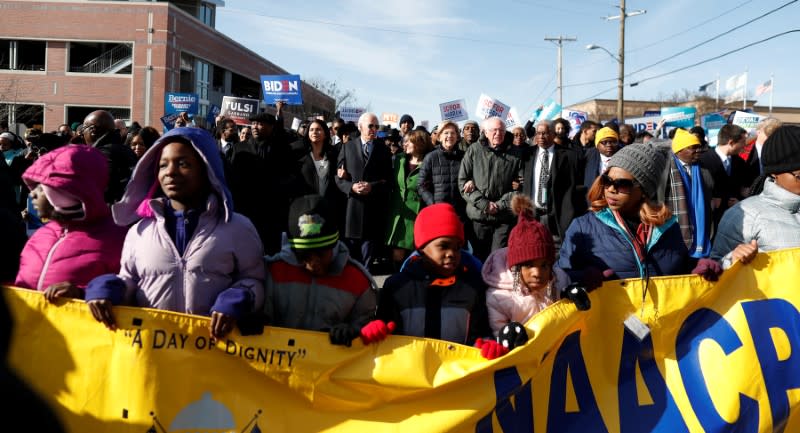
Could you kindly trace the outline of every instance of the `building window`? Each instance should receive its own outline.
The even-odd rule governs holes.
[[[123,119],[127,120],[131,118],[131,112],[130,108],[112,108],[96,106],[98,107],[75,106],[65,106],[66,116],[66,123],[71,124],[74,122],[78,122],[82,124],[86,116],[87,116],[94,111],[99,110],[104,110],[109,112],[116,119]]]
[[[208,95],[210,83],[211,82],[210,65],[202,60],[196,60],[195,72],[196,82],[196,92],[201,100],[208,100]]]
[[[78,73],[115,74],[131,74],[133,50],[132,44],[99,43],[71,41],[69,44],[69,62],[68,71]]]
[[[8,121],[9,125],[22,124],[29,128],[32,127],[37,126],[41,127],[44,123],[44,105],[24,104],[20,104],[0,103],[0,120],[4,120]]]
[[[198,19],[205,24],[211,27],[215,27],[215,6],[207,3],[202,3],[198,11]]]
[[[0,69],[11,70],[36,71],[44,71],[46,60],[46,41],[16,40],[0,40]]]

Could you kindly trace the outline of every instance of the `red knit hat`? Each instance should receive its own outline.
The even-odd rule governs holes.
[[[546,227],[534,219],[532,215],[533,206],[530,199],[523,195],[516,195],[512,201],[512,209],[518,216],[518,221],[516,225],[511,231],[509,236],[507,256],[507,264],[509,268],[529,261],[544,258],[554,263],[555,257],[555,248],[552,236]]]
[[[420,211],[415,221],[414,228],[414,237],[415,247],[418,249],[422,248],[431,241],[440,237],[453,237],[458,238],[464,245],[464,230],[461,222],[452,205],[445,203],[438,203],[424,208]]]

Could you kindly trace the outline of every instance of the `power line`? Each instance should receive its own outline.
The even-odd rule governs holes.
[[[721,37],[762,18],[763,18],[798,1],[799,0],[791,0],[791,1],[746,22],[738,26],[728,30],[709,39],[659,61],[650,65],[644,67],[632,72],[625,74],[626,78],[676,57],[689,51]],[[562,87],[576,87],[616,81],[618,78],[611,78],[609,79],[597,80],[586,82],[567,84]],[[641,83],[643,80],[639,80]]]
[[[590,100],[595,98],[599,96],[614,90],[617,89],[617,85],[613,87],[609,88],[598,93],[589,97],[588,97],[583,100]]]
[[[625,50],[629,53],[639,51],[643,49],[648,48],[666,41],[676,37],[694,30],[698,27],[709,23],[742,7],[747,4],[752,2],[752,0],[748,0],[720,14],[708,19],[704,21],[693,25],[685,30],[668,36],[664,38],[657,41],[628,50]]]
[[[714,57],[667,72],[653,76],[645,78],[629,84],[632,87],[637,86],[643,82],[666,76],[674,73],[683,71],[721,58],[748,48],[768,41],[787,34],[798,32],[800,32],[800,29],[795,29],[786,31],[746,45],[727,52]]]
[[[730,29],[711,38],[672,55],[656,62],[625,75],[627,77],[660,64],[701,46],[706,44],[756,21],[761,19],[786,7],[798,1],[799,0],[792,0],[780,6],[746,22],[740,25]]]
[[[514,46],[528,48],[545,49],[549,47],[518,43],[507,41],[494,41],[479,39],[428,33],[392,29],[370,26],[364,26],[349,24],[345,24],[329,21],[286,17],[270,15],[253,11],[249,11],[237,9],[221,8],[217,12],[226,12],[239,13],[258,16],[270,19],[287,21],[292,22],[300,22],[356,29],[376,31],[416,36],[423,36],[444,39],[463,41],[493,45]]]

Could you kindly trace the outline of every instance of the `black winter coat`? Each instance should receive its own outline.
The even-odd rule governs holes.
[[[466,204],[460,193],[458,185],[458,175],[464,151],[456,146],[452,151],[446,151],[439,145],[425,157],[420,168],[418,190],[420,196],[425,205],[445,202],[453,205],[459,215],[466,218]]]

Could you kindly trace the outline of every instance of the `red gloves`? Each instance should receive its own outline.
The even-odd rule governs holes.
[[[382,341],[395,330],[395,323],[393,322],[386,323],[381,320],[377,319],[370,322],[361,329],[360,333],[362,341],[365,345]]]
[[[478,338],[475,343],[475,347],[481,349],[481,355],[486,359],[491,360],[502,356],[508,353],[509,349],[505,347],[501,344],[494,340],[488,339],[484,339]]]
[[[723,272],[722,268],[718,262],[712,259],[702,258],[698,260],[696,267],[692,270],[691,274],[701,275],[705,280],[710,281],[718,281],[719,275]]]

